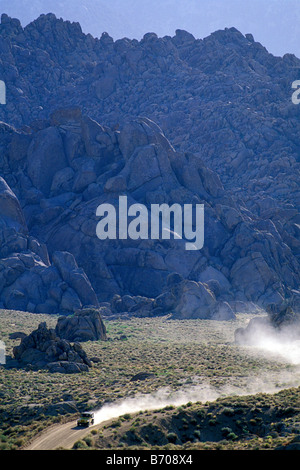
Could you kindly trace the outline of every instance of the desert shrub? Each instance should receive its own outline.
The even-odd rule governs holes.
[[[238,438],[238,437],[234,432],[232,432],[230,433],[226,436],[227,441],[228,440],[237,440]]]
[[[167,434],[167,440],[171,443],[175,443],[177,441],[177,437],[176,433],[172,432],[171,432]]]
[[[229,416],[233,416],[234,414],[235,413],[233,408],[228,407],[224,407],[223,412],[224,415]]]
[[[83,439],[84,441],[87,445],[87,446],[91,447],[93,442],[91,438],[92,437],[86,437]]]
[[[87,447],[87,445],[85,441],[81,440],[74,442],[73,449],[75,450],[86,449]]]
[[[175,409],[175,406],[173,405],[169,405],[165,407],[164,410],[166,411],[170,411]]]
[[[204,418],[206,413],[205,414],[205,410],[203,409],[201,409],[197,411],[196,415],[200,418]]]
[[[118,421],[113,421],[111,425],[112,428],[119,427],[121,426],[121,420],[116,420]]]
[[[225,436],[226,436],[233,431],[232,430],[230,427],[223,427],[221,430],[222,434]]]
[[[238,436],[234,433],[230,427],[225,427],[221,429],[222,433],[227,440],[234,440],[238,439]]]
[[[212,417],[208,422],[209,425],[211,426],[215,426],[217,424],[217,420],[216,417]]]

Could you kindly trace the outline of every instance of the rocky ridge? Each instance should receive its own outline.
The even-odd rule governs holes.
[[[178,30],[174,37],[159,38],[153,33],[146,34],[142,41],[119,40],[114,42],[105,32],[99,40],[83,34],[79,25],[56,19],[54,15],[43,15],[24,29],[18,21],[3,15],[1,22],[1,56],[0,71],[8,86],[8,105],[1,108],[2,118],[13,125],[1,124],[1,197],[10,202],[1,213],[5,233],[13,233],[18,243],[8,249],[13,259],[7,262],[6,250],[1,257],[3,287],[1,298],[4,307],[28,309],[32,311],[70,311],[101,302],[111,302],[115,313],[138,311],[142,303],[141,313],[159,314],[163,310],[194,317],[213,317],[221,304],[232,319],[231,302],[255,302],[264,307],[273,303],[280,305],[287,299],[299,297],[299,151],[297,142],[299,134],[298,108],[290,102],[290,89],[299,61],[295,56],[274,57],[250,35],[244,36],[233,28],[217,32],[203,40],[196,40],[187,32]],[[130,202],[140,202],[148,207],[153,203],[205,203],[205,242],[203,250],[188,253],[178,240],[97,240],[95,209],[104,202],[116,205],[119,195],[127,195]],[[37,255],[54,277],[43,282],[42,295],[36,300],[28,290]],[[182,277],[180,294],[175,301],[167,282],[174,273]],[[11,283],[6,264],[12,263],[14,275]]]
[[[291,179],[299,204],[299,192],[291,168],[298,164],[299,108],[291,103],[292,82],[298,78],[299,59],[290,54],[280,57],[273,56],[249,34],[245,36],[234,28],[217,31],[202,40],[197,40],[188,32],[178,29],[174,37],[167,36],[160,38],[154,33],[147,33],[141,41],[126,38],[115,41],[105,32],[99,39],[83,34],[79,24],[57,19],[54,14],[43,15],[23,29],[18,19],[13,19],[4,14],[1,21],[1,52],[0,75],[8,85],[8,104],[0,110],[3,120],[17,126],[27,125],[36,119],[36,126],[59,106],[63,107],[78,106],[96,121],[105,123],[111,127],[122,125],[131,117],[146,116],[158,123],[177,150],[197,152],[211,168],[217,171],[226,185],[238,191],[246,186],[251,195],[250,203],[254,208],[253,197],[259,191],[274,192],[274,183],[280,178],[280,188],[276,198],[289,197],[290,192],[285,183],[287,173]]]

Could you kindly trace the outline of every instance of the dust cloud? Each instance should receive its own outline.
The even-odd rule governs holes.
[[[100,409],[95,411],[95,425],[100,423],[127,414],[150,410],[157,410],[172,405],[176,407],[183,405],[189,402],[199,402],[204,403],[214,401],[219,398],[234,396],[254,395],[260,393],[275,393],[288,388],[300,386],[300,342],[298,333],[292,328],[285,328],[278,332],[271,328],[263,328],[261,324],[258,329],[252,329],[246,345],[235,345],[250,357],[256,356],[276,363],[274,370],[262,370],[247,376],[224,378],[223,383],[218,385],[213,385],[204,377],[198,377],[194,378],[193,384],[186,384],[176,391],[169,388],[162,388],[150,394],[140,394],[133,397],[129,397],[114,403],[107,403]],[[229,383],[224,383],[225,379]]]
[[[207,382],[199,384],[184,386],[178,390],[173,391],[168,388],[162,388],[151,394],[142,394],[124,399],[119,402],[105,404],[101,409],[95,411],[95,425],[100,423],[123,415],[128,413],[130,414],[149,410],[157,410],[172,405],[176,407],[183,405],[190,402],[202,402],[200,403],[213,402],[219,398],[223,398],[231,396],[242,396],[251,395],[259,393],[275,393],[287,388],[294,387],[300,385],[300,367],[291,371],[287,371],[275,373],[265,373],[260,376],[254,376],[241,379],[239,384],[228,384],[220,386],[213,386]]]
[[[253,342],[252,346],[262,351],[264,351],[280,358],[293,365],[296,365],[300,364],[300,340],[289,342],[286,337],[279,336],[268,335],[264,336],[261,336]]]
[[[274,359],[294,365],[300,365],[300,327],[297,325],[288,325],[279,329],[272,327],[268,322],[264,323],[254,323],[251,327],[246,328],[245,332],[246,344],[250,347],[265,354],[268,359]]]
[[[210,398],[214,400],[219,396],[207,385],[198,386],[188,389],[183,388],[182,390],[172,391],[167,388],[162,388],[151,394],[138,395],[134,397],[130,397],[123,400],[118,403],[105,404],[100,410],[95,411],[95,424],[98,424],[104,421],[121,416],[127,413],[135,413],[141,411],[160,409],[170,405],[179,406],[192,401],[206,401]]]

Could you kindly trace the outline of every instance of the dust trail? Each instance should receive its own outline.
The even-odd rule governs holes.
[[[112,403],[106,404],[99,410],[95,410],[95,424],[99,424],[104,421],[121,416],[127,413],[135,413],[141,411],[160,409],[170,405],[179,406],[191,402],[201,402],[203,403],[215,401],[217,399],[232,396],[240,396],[251,395],[259,393],[276,393],[283,389],[298,386],[300,383],[300,367],[291,372],[287,371],[283,372],[264,374],[260,376],[246,377],[240,380],[240,384],[228,384],[217,387],[205,382],[188,387],[184,385],[180,390],[173,391],[168,388],[162,388],[151,394],[141,394],[134,397],[127,398],[117,403]]]
[[[268,358],[275,358],[293,365],[300,365],[300,325],[297,324],[284,326],[279,329],[274,328],[267,320],[266,322],[267,317],[261,317],[259,322],[249,322],[248,326],[245,330],[245,337],[247,345],[260,351],[265,353]]]
[[[279,357],[285,360],[289,363],[295,365],[300,364],[300,340],[291,342],[285,340],[285,338],[279,337],[270,336],[262,336],[256,339],[257,340],[253,343],[253,347]]]
[[[119,402],[106,404],[99,410],[95,410],[95,424],[130,413],[135,413],[141,411],[160,409],[169,405],[178,406],[191,402],[212,402],[219,398],[234,396],[254,395],[260,393],[275,393],[288,388],[300,386],[300,334],[294,329],[288,328],[282,329],[279,333],[272,328],[264,327],[264,322],[250,329],[250,334],[247,335],[247,346],[242,346],[243,352],[247,351],[250,357],[256,355],[262,356],[266,359],[282,364],[283,368],[275,371],[261,371],[260,373],[246,376],[227,378],[228,383],[213,386],[206,377],[195,377],[193,385],[186,385],[175,391],[168,388],[162,388],[151,394],[142,394],[124,399]]]
[[[95,412],[95,423],[98,424],[109,419],[117,417],[127,413],[133,413],[141,411],[152,410],[163,408],[169,405],[179,406],[190,401],[196,401],[203,400],[207,401],[208,397],[217,398],[217,394],[212,395],[212,391],[208,385],[201,386],[195,387],[192,389],[183,389],[176,391],[172,391],[167,388],[162,388],[151,394],[139,395],[125,399],[117,403],[106,404],[99,410]]]

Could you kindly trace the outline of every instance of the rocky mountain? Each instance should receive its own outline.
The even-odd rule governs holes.
[[[25,26],[34,20],[41,14],[47,14],[52,11],[58,18],[78,22],[80,22],[82,28],[85,33],[90,33],[97,37],[101,36],[103,31],[107,31],[115,37],[135,37],[135,35],[131,36],[133,29],[129,19],[121,5],[112,5],[112,3],[104,0],[66,0],[62,1],[40,0],[22,0],[22,7],[20,8],[20,0],[1,0],[0,13],[6,13],[10,16],[15,17],[20,19],[21,23]]]
[[[22,0],[22,7],[19,0],[0,0],[0,14],[5,13],[13,17],[19,18],[24,27],[34,20],[41,14],[53,13],[59,18],[79,22],[84,32],[89,33],[96,37],[100,37],[103,31],[107,31],[115,40],[126,37],[140,40],[146,32],[155,31],[159,36],[172,35],[179,28],[189,31],[197,38],[202,38],[219,29],[234,26],[244,34],[251,32],[255,38],[265,45],[269,51],[275,55],[283,55],[287,53],[293,53],[299,57],[299,32],[298,27],[299,17],[298,0],[251,0],[251,2],[242,2],[238,0],[179,0],[112,0],[66,0],[62,1],[40,0]]]
[[[15,20],[3,15],[0,28],[0,77],[7,83],[7,105],[1,107],[2,120],[0,140],[1,150],[0,173],[3,179],[1,189],[3,239],[10,241],[1,244],[2,288],[0,296],[4,307],[43,312],[69,311],[107,301],[115,312],[128,311],[151,315],[170,311],[178,317],[231,318],[237,302],[253,302],[264,307],[292,298],[295,306],[299,297],[299,131],[299,108],[291,102],[291,83],[295,80],[300,62],[295,56],[274,57],[250,35],[244,36],[234,28],[218,31],[204,40],[197,40],[189,33],[178,29],[174,37],[159,38],[153,33],[146,34],[141,41],[125,39],[114,41],[106,33],[99,39],[83,34],[79,25],[57,19],[52,14],[42,16],[24,28]],[[139,203],[150,209],[151,204],[204,204],[205,218],[204,248],[197,251],[186,251],[184,239],[99,240],[96,235],[98,205],[106,203],[117,206],[120,195],[126,195],[130,204]],[[38,274],[41,278],[38,299],[30,276]]]

